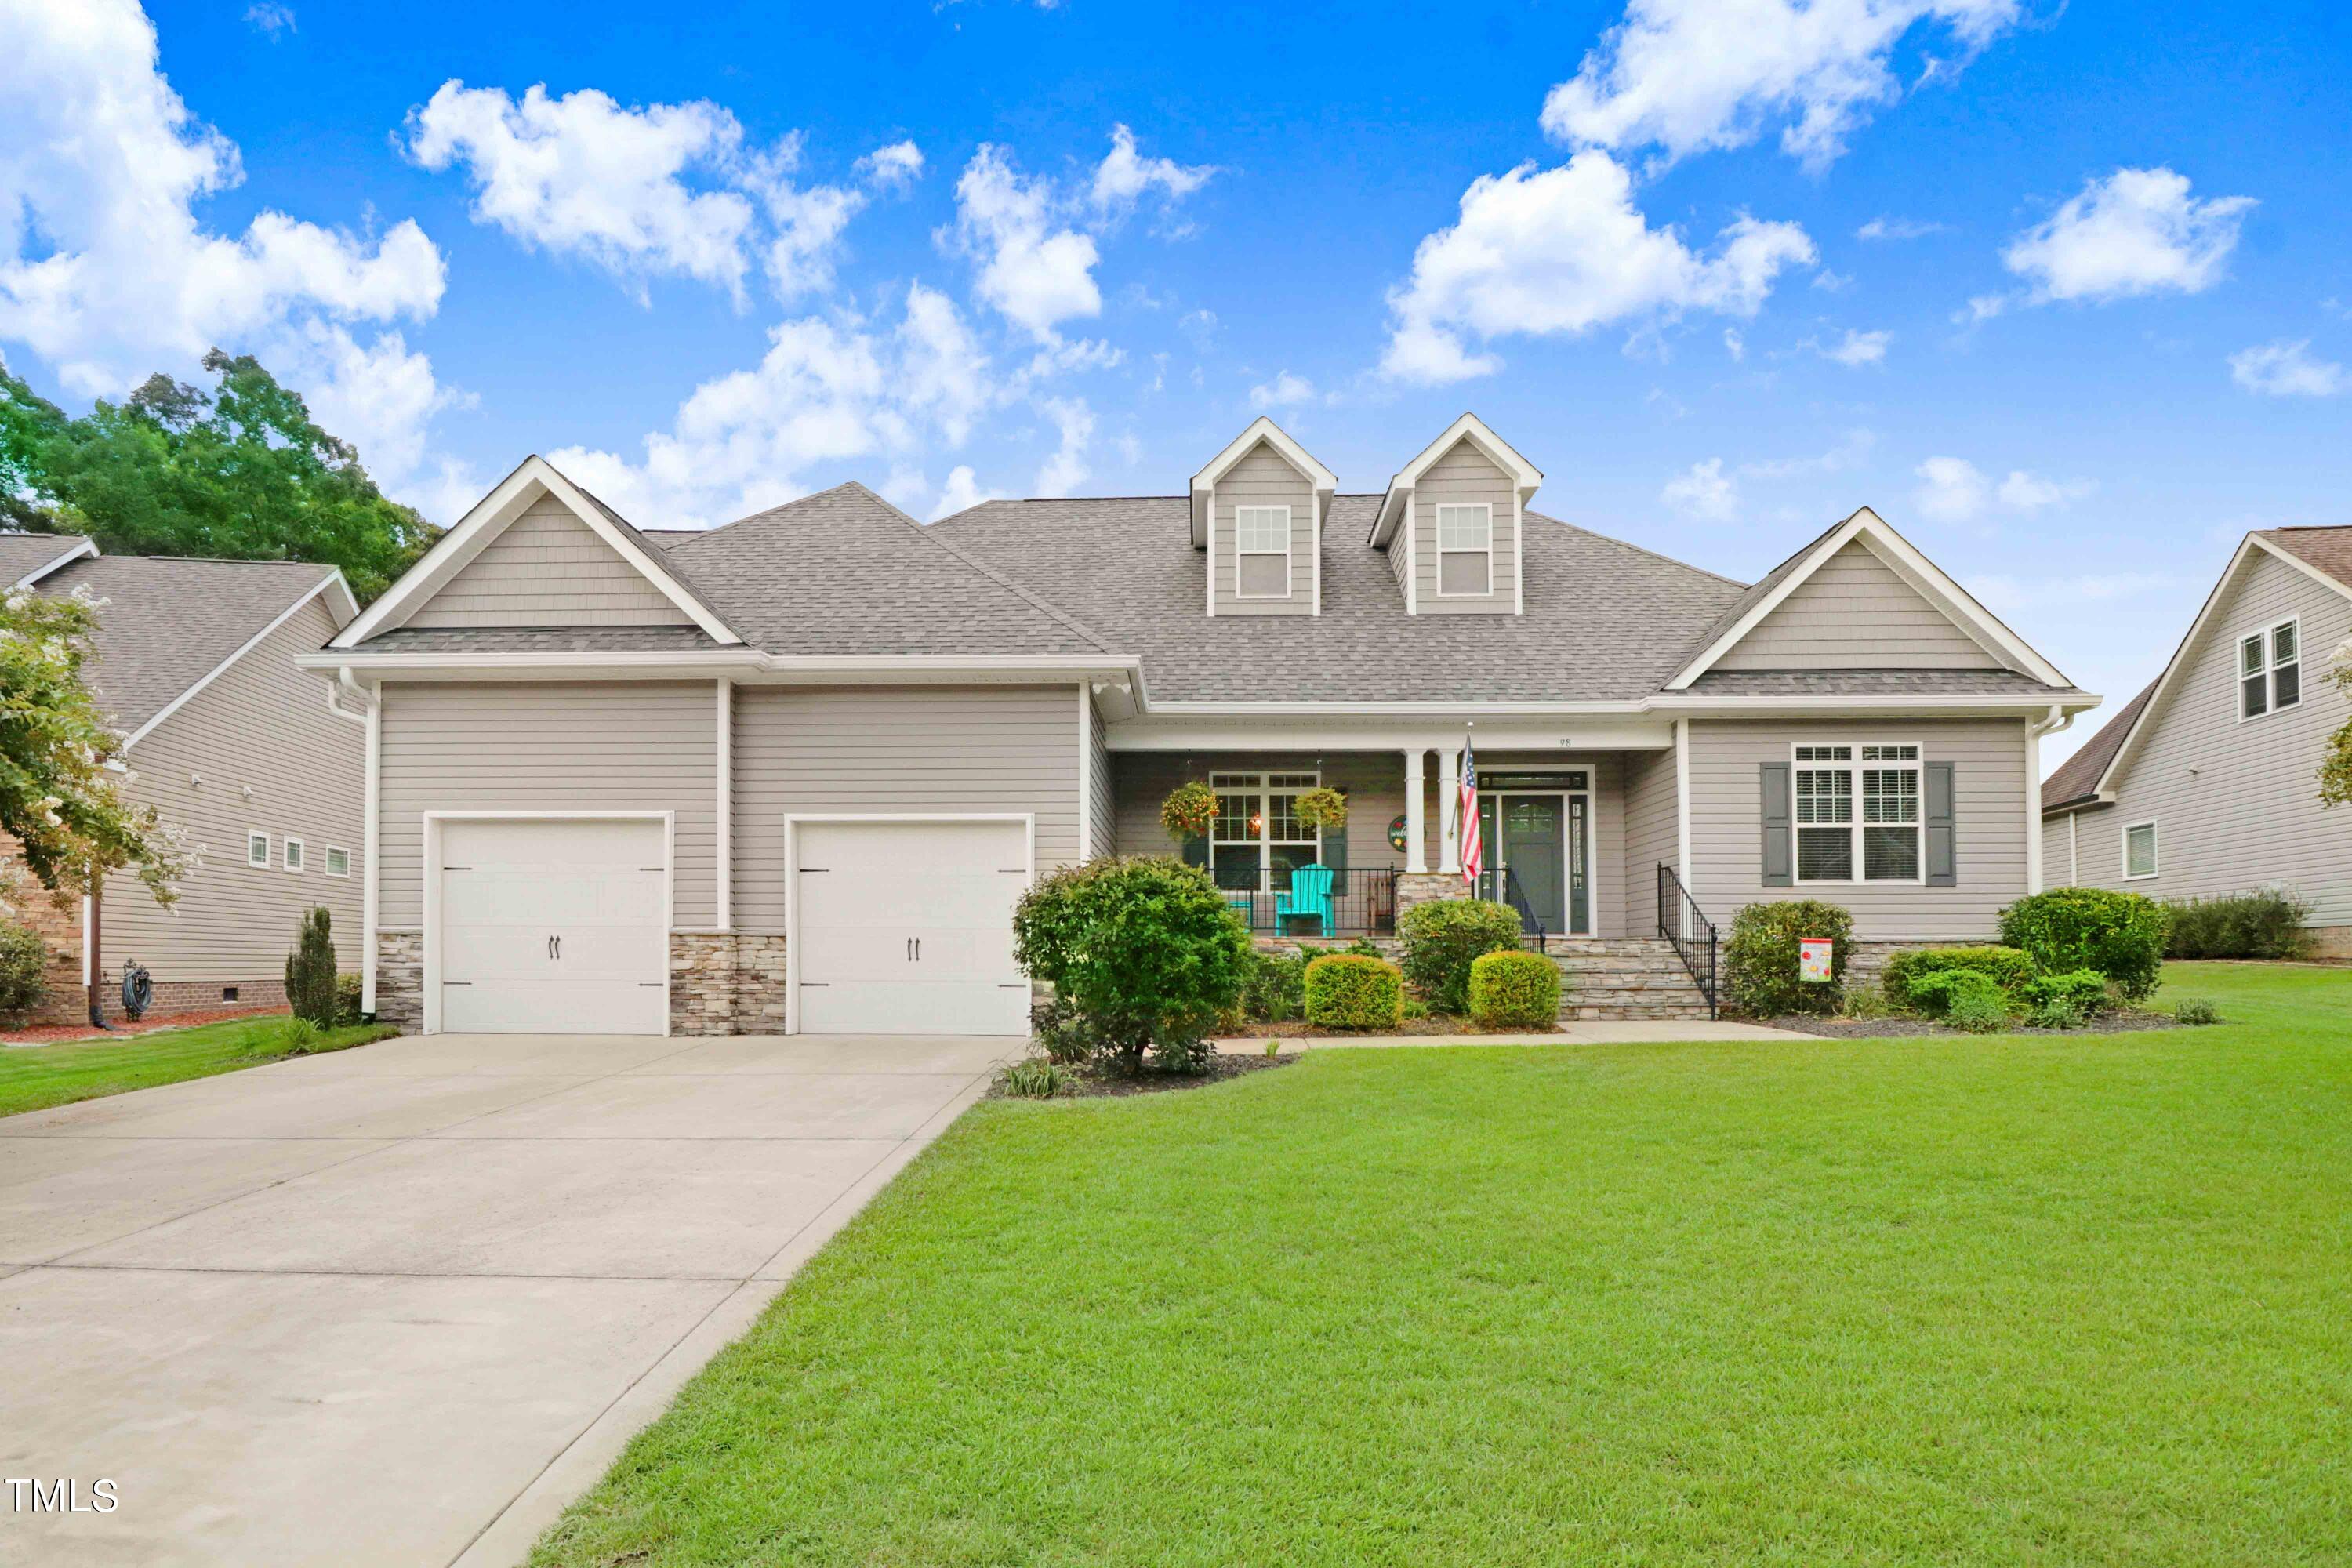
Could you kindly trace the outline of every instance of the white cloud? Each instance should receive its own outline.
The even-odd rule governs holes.
[[[2257,204],[2250,197],[2194,198],[2189,179],[2164,166],[2151,169],[2120,168],[2104,179],[2095,178],[2043,223],[2020,235],[2001,254],[2006,268],[2029,281],[2028,304],[2070,300],[2100,302],[2164,291],[2200,293],[2220,282],[2245,213]],[[1970,301],[1979,319],[1997,312],[1983,301]]]
[[[761,165],[751,184],[772,225],[771,236],[765,247],[765,268],[777,298],[785,303],[833,287],[835,264],[844,230],[867,200],[862,193],[832,185],[795,186],[789,176],[797,162],[798,142],[794,137]]]
[[[958,213],[954,232],[964,251],[981,265],[975,290],[979,297],[1041,342],[1055,342],[1062,321],[1100,315],[1101,295],[1092,271],[1099,257],[1094,237],[1059,223],[1059,205],[1047,181],[1023,177],[999,146],[982,143],[956,184]]]
[[[1699,521],[1727,521],[1738,517],[1739,503],[1735,480],[1725,473],[1723,460],[1717,458],[1693,464],[1689,469],[1669,480],[1661,492],[1661,500],[1681,515]]]
[[[1253,385],[1248,395],[1250,406],[1259,413],[1311,402],[1317,394],[1311,381],[1285,370],[1270,383]]]
[[[2020,17],[2018,0],[1630,0],[1623,21],[1584,57],[1576,77],[1551,89],[1541,112],[1546,132],[1570,144],[1627,150],[1655,144],[1666,162],[1705,150],[1742,147],[1779,122],[1782,150],[1817,169],[1843,153],[1846,136],[1904,90],[1891,61],[1895,47],[1920,23],[1933,24],[1954,58],[1928,57],[1920,81],[1946,75]]]
[[[1131,128],[1122,123],[1113,126],[1113,149],[1097,167],[1092,182],[1091,199],[1097,209],[1107,214],[1121,213],[1132,207],[1140,197],[1156,187],[1170,205],[1200,189],[1219,171],[1211,165],[1184,166],[1167,157],[1146,158],[1139,155]]]
[[[1856,237],[1867,241],[1904,241],[1946,232],[1949,226],[1940,222],[1915,220],[1881,216],[1864,224],[1856,230]]]
[[[1576,333],[1628,318],[1642,320],[1696,308],[1740,316],[1754,314],[1782,268],[1815,263],[1815,247],[1799,226],[1740,217],[1722,231],[1711,255],[1691,250],[1673,227],[1653,228],[1633,204],[1631,179],[1607,153],[1588,150],[1559,167],[1539,171],[1532,163],[1475,181],[1461,199],[1460,221],[1419,243],[1410,280],[1391,291],[1391,337],[1381,363],[1384,374],[1410,381],[1442,383],[1490,373],[1501,363],[1490,352],[1474,354],[1464,346],[1465,333],[1487,342],[1510,333]]]
[[[929,515],[928,521],[933,521],[990,500],[1003,499],[1003,492],[982,488],[978,484],[973,468],[968,465],[959,465],[951,469],[936,505]]]
[[[884,189],[904,189],[919,178],[926,166],[923,153],[911,139],[877,148],[856,161],[856,170],[876,186]]]
[[[948,297],[917,283],[908,288],[904,317],[897,330],[898,355],[895,382],[899,400],[910,410],[935,422],[951,447],[963,446],[977,417],[999,398],[992,367],[971,329]]]
[[[2029,514],[2049,507],[2063,507],[2090,495],[2096,487],[2088,480],[2057,480],[2020,470],[2011,470],[1998,488],[1998,498],[2005,507]]]
[[[1915,470],[1922,484],[1914,493],[1914,504],[1923,515],[1939,521],[1964,521],[1978,516],[1987,506],[1991,488],[1987,477],[1969,461],[1952,456],[1930,457]]]
[[[1893,335],[1892,331],[1882,330],[1864,332],[1848,329],[1840,342],[1826,345],[1814,345],[1822,357],[1851,368],[1883,363]]]
[[[1739,476],[1776,480],[1840,472],[1854,468],[1866,459],[1875,445],[1876,436],[1871,429],[1858,427],[1848,431],[1828,452],[1802,458],[1753,461],[1740,465]]]
[[[2308,353],[2309,342],[2280,340],[2230,354],[2228,361],[2234,383],[2246,390],[2271,395],[2329,396],[2343,392],[2352,384],[2341,363],[2314,359]]]
[[[1056,425],[1060,445],[1041,468],[1035,482],[1036,493],[1044,497],[1067,496],[1091,475],[1086,454],[1097,424],[1093,413],[1083,398],[1048,398],[1040,405]]]
[[[243,14],[245,20],[258,30],[274,38],[282,34],[296,31],[296,16],[290,6],[269,0],[258,0]]]
[[[263,209],[238,237],[208,231],[194,216],[194,204],[235,186],[243,176],[236,146],[195,118],[161,74],[155,30],[130,0],[97,0],[65,7],[5,0],[0,73],[0,340],[23,342],[53,365],[69,390],[87,395],[120,393],[159,368],[187,373],[211,346],[245,347],[311,322],[352,323],[427,319],[436,310],[446,278],[442,255],[413,221],[403,221],[372,240]]]
[[[1723,333],[1723,342],[1727,352],[1735,363],[1743,362],[1745,353],[1744,337],[1737,328],[1726,328]]]

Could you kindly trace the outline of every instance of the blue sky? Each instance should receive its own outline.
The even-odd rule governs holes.
[[[2155,673],[2244,528],[2352,521],[2351,20],[2330,5],[2061,5],[2026,0],[1683,0],[1451,7],[1443,26],[1403,9],[1016,3],[661,8],[581,5],[367,6],[1,3],[0,353],[69,405],[193,364],[208,342],[256,351],[305,392],[394,490],[446,521],[528,451],[551,455],[642,524],[709,521],[856,477],[923,517],[980,494],[1169,492],[1258,411],[1272,412],[1353,489],[1372,489],[1463,408],[1473,408],[1548,471],[1539,510],[1748,577],[1867,503],[1988,599],[2079,681],[2119,701]]]

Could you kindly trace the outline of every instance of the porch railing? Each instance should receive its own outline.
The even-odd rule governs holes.
[[[1536,913],[1520,880],[1508,866],[1494,866],[1482,869],[1473,890],[1476,897],[1506,904],[1515,910],[1521,917],[1523,935],[1533,938],[1537,952],[1548,952],[1548,932],[1544,922]]]
[[[1657,865],[1658,933],[1670,942],[1706,999],[1711,1020],[1718,1016],[1717,931],[1716,926],[1704,916],[1672,866],[1663,862]]]
[[[1212,873],[1228,903],[1255,933],[1298,936],[1392,934],[1396,927],[1395,869],[1391,868],[1331,868],[1332,879],[1327,898],[1328,924],[1311,913],[1297,910],[1290,868],[1226,867]]]

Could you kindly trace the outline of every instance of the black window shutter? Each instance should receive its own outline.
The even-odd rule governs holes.
[[[1210,862],[1210,847],[1208,839],[1204,837],[1184,838],[1181,842],[1181,858],[1187,865],[1206,868]]]
[[[1760,763],[1762,886],[1781,887],[1792,885],[1793,858],[1790,764],[1783,763]],[[1690,869],[1684,867],[1682,873],[1687,879]]]
[[[1957,885],[1954,763],[1930,762],[1924,767],[1926,881],[1930,887],[1952,887]]]
[[[1348,865],[1348,837],[1346,827],[1336,829],[1325,829],[1321,836],[1320,864],[1335,870],[1344,870]]]

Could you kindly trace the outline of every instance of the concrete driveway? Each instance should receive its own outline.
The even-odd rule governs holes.
[[[740,1333],[795,1268],[978,1094],[1014,1041],[971,1038],[748,1037],[700,1042],[604,1037],[416,1037],[0,1121],[0,1478],[70,1481],[87,1509],[95,1481],[114,1481],[111,1512],[34,1513],[30,1494],[0,1482],[0,1563],[509,1564],[715,1351]]]

